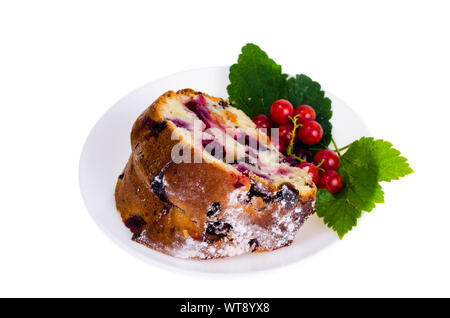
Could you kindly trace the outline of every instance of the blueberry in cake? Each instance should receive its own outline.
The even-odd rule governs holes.
[[[233,256],[249,252],[269,251],[289,245],[300,227],[313,211],[316,187],[304,169],[290,166],[288,158],[279,153],[266,135],[257,130],[255,124],[241,111],[229,105],[227,101],[185,88],[177,92],[169,91],[162,95],[138,117],[131,130],[131,142],[132,152],[123,172],[118,178],[115,193],[116,205],[124,223],[130,230],[134,241],[166,254],[180,258],[209,259]]]

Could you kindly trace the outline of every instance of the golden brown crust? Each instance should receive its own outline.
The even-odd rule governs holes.
[[[200,94],[212,101],[217,103],[224,100],[222,98],[214,97],[202,92],[199,92],[189,88],[185,88],[187,89],[182,89],[175,92],[171,90],[163,94],[154,102],[150,106],[151,109],[150,116],[153,120],[163,120],[162,113],[163,113],[162,109],[167,106],[168,100],[172,98],[183,98],[181,97],[193,98]]]
[[[131,137],[132,152],[127,164],[116,185],[115,195],[117,208],[124,222],[132,231],[134,240],[147,246],[169,255],[185,258],[207,259],[237,255],[245,252],[271,250],[290,244],[294,237],[295,233],[307,217],[312,213],[315,196],[315,187],[310,195],[298,197],[294,202],[291,196],[296,194],[290,187],[276,188],[264,179],[253,176],[247,177],[236,171],[224,169],[224,165],[218,162],[182,163],[177,164],[171,161],[171,150],[178,141],[170,138],[176,126],[166,123],[162,114],[170,99],[183,97],[194,98],[199,93],[191,89],[185,89],[175,92],[167,91],[139,116],[132,128]],[[201,94],[215,103],[223,99]]]

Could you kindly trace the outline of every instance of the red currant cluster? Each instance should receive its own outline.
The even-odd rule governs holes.
[[[323,135],[323,130],[320,124],[316,120],[316,114],[314,109],[308,105],[300,105],[294,109],[291,103],[283,98],[273,103],[270,110],[270,118],[263,114],[257,115],[252,119],[258,128],[265,128],[269,131],[278,125],[279,133],[279,140],[277,146],[280,152],[292,158],[296,165],[300,168],[308,168],[308,173],[317,186],[328,190],[333,194],[339,192],[343,186],[343,180],[340,174],[336,171],[339,166],[339,158],[335,152],[327,149],[317,152],[314,157],[309,149],[294,146],[299,139],[304,145],[310,146],[318,143],[321,139]]]
[[[277,125],[279,130],[279,138],[278,147],[280,152],[285,152],[293,137],[294,139],[294,145],[298,139],[299,140],[306,145],[313,145],[319,142],[323,135],[323,130],[320,124],[315,121],[316,114],[313,108],[307,105],[301,105],[294,109],[292,105],[289,101],[282,99],[273,102],[270,111],[270,118],[263,114],[257,115],[252,119],[258,128],[266,128],[269,130]],[[299,123],[298,125],[299,129],[293,135],[294,126],[291,119],[295,116]]]

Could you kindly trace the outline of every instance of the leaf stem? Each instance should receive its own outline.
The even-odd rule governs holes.
[[[339,157],[341,157],[340,150],[342,150],[338,148],[336,143],[334,139],[335,138],[331,138],[331,140],[335,149],[334,151],[338,154]]]
[[[336,152],[340,151],[339,152],[349,148],[350,147],[352,143],[349,144],[343,147],[336,149],[338,148],[332,149],[331,150],[335,152]]]
[[[336,150],[340,151],[344,150],[350,147],[351,144],[349,144],[345,146],[338,149]]]

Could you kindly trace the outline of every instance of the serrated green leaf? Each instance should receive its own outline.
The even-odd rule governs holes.
[[[253,117],[260,113],[269,114],[272,103],[286,94],[286,85],[287,75],[282,73],[281,66],[277,64],[263,51],[256,45],[249,43],[242,48],[242,52],[239,56],[238,63],[231,66],[229,75],[230,83],[227,88],[229,99],[232,105],[241,109],[249,116]]]
[[[366,148],[370,149],[370,151],[375,160],[380,167],[378,171],[378,181],[384,181],[389,182],[393,180],[397,180],[401,177],[403,177],[413,172],[408,163],[406,158],[400,155],[402,153],[393,147],[392,143],[382,140],[375,140],[369,137],[363,139],[362,142],[366,144]]]
[[[335,231],[341,239],[349,231],[357,224],[357,219],[361,216],[363,211],[371,212],[377,203],[384,203],[384,195],[379,181],[387,181],[396,180],[408,174],[413,172],[409,165],[404,157],[400,156],[400,152],[392,147],[392,144],[383,140],[375,140],[369,137],[364,137],[352,143],[346,153],[341,157],[340,164],[338,171],[343,177],[344,185],[343,189],[338,193],[334,195],[323,189],[319,189],[316,200],[316,211],[319,217],[323,217],[326,224]]]
[[[319,189],[316,198],[316,211],[318,215],[324,219],[324,223],[335,231],[341,239],[351,228],[357,225],[357,219],[361,217],[361,209],[353,204],[350,200],[345,199],[347,190],[345,188],[340,194],[341,198],[337,198],[331,194],[328,190]],[[336,213],[336,211],[345,211],[345,213]]]

